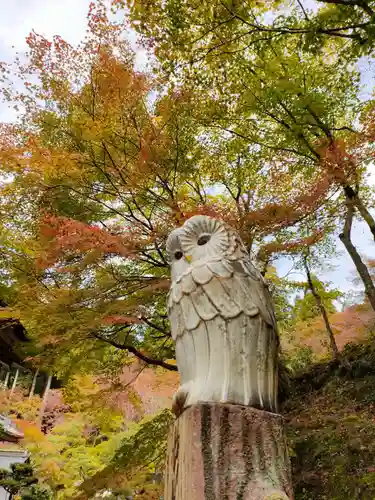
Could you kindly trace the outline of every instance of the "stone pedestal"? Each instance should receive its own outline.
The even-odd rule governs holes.
[[[201,403],[190,407],[175,421],[169,436],[166,470],[164,500],[262,500],[293,499],[293,495],[289,461],[283,430],[283,421],[280,415],[243,406],[218,403]]]

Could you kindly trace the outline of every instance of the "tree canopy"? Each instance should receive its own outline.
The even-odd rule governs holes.
[[[335,43],[340,49],[340,56],[352,59],[371,52],[374,44],[374,2],[358,0],[323,0],[311,1],[299,0],[287,1],[279,0],[238,2],[234,0],[203,2],[176,1],[174,0],[150,2],[139,0],[112,0],[115,7],[128,7],[130,11],[130,18],[135,28],[145,35],[148,42],[157,48],[157,55],[163,57],[170,47],[191,63],[207,57],[211,58],[224,56],[273,43],[283,39],[292,44],[296,41],[304,52],[316,54],[322,47]],[[173,66],[176,60],[171,60]],[[170,64],[166,59],[165,64]]]
[[[148,417],[141,412],[142,398],[128,381],[120,379],[126,370],[142,371],[148,364],[157,374],[177,371],[166,308],[166,295],[171,281],[164,246],[169,232],[195,213],[222,218],[238,231],[253,259],[269,283],[276,310],[284,359],[289,370],[298,371],[314,359],[308,339],[323,336],[328,355],[340,360],[335,302],[342,294],[324,278],[323,262],[336,263],[339,247],[349,255],[368,302],[363,306],[375,310],[374,261],[363,256],[352,233],[353,221],[362,220],[370,237],[375,240],[374,191],[369,176],[374,161],[375,99],[362,100],[358,60],[373,56],[375,2],[358,0],[260,1],[112,0],[112,11],[100,0],[90,3],[85,39],[75,46],[58,36],[50,40],[33,31],[28,38],[28,54],[17,56],[12,64],[0,64],[1,97],[18,112],[15,123],[0,123],[0,294],[2,319],[22,321],[32,342],[24,350],[30,362],[64,380],[64,396],[71,406],[64,419],[43,437],[39,431],[28,438],[38,472],[52,487],[57,498],[88,497],[109,484],[114,491],[132,491],[148,481],[162,463],[166,431],[172,419],[168,409]],[[138,70],[127,36],[131,27],[150,54],[149,69]],[[132,424],[111,404],[120,392],[138,416]],[[288,255],[299,274],[298,279],[279,272],[278,261]],[[32,412],[33,400],[22,405]],[[2,480],[13,481],[8,472]]]
[[[333,73],[334,56],[328,61],[324,54],[304,55],[282,37],[279,42],[250,53],[254,63],[248,64],[246,51],[231,59],[231,66],[219,72],[214,60],[190,79],[170,84],[163,73],[154,75],[134,70],[134,56],[123,36],[127,25],[110,19],[100,2],[90,5],[87,38],[76,48],[57,36],[51,42],[33,32],[28,39],[29,52],[25,63],[17,62],[4,72],[4,98],[22,110],[18,123],[2,125],[0,156],[3,174],[1,211],[2,231],[2,267],[12,306],[6,314],[20,318],[33,338],[41,355],[34,354],[34,362],[49,363],[61,377],[77,369],[113,374],[135,356],[147,363],[176,370],[165,306],[165,294],[169,284],[169,273],[163,247],[168,231],[196,212],[224,218],[238,229],[248,248],[265,269],[275,253],[295,252],[330,235],[343,212],[342,196],[337,192],[342,183],[332,166],[347,152],[339,147],[355,147],[349,139],[357,105],[357,73],[345,65]],[[341,164],[345,185],[354,182],[366,192],[363,162],[353,171]],[[334,132],[342,142],[327,141]],[[24,87],[11,87],[16,77]]]

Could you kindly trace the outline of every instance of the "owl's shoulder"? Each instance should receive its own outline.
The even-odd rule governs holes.
[[[207,285],[212,281],[217,279],[228,282],[235,276],[240,279],[242,278],[246,280],[250,279],[258,281],[262,281],[262,277],[252,265],[250,260],[222,258],[214,258],[194,263],[180,275],[177,279],[172,282],[169,294],[169,302],[170,307],[174,303],[179,303],[184,295],[189,295],[195,291],[198,287]]]
[[[200,321],[208,321],[219,315],[225,320],[237,317],[242,314],[252,317],[260,314],[264,321],[276,329],[276,322],[270,298],[264,285],[262,276],[253,266],[249,266],[249,260],[220,258],[208,260],[204,262],[196,262],[177,279],[172,284],[169,296],[168,305],[169,310],[174,316],[176,322],[184,326],[188,330],[192,330],[198,326]]]
[[[230,258],[230,256],[227,260],[227,264],[232,270],[234,274],[248,278],[250,278],[255,281],[265,284],[264,278],[260,272],[252,263],[249,257],[246,255],[240,257]]]

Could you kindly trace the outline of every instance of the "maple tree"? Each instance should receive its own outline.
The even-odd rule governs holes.
[[[329,343],[331,356],[344,362],[341,358],[335,337],[336,330],[331,325],[330,316],[337,311],[334,302],[344,295],[340,290],[331,288],[331,284],[318,279],[311,269],[321,266],[332,250],[327,246],[327,242],[321,242],[312,249],[293,249],[289,255],[294,263],[290,271],[301,272],[305,275],[305,280],[294,280],[286,276],[282,278],[278,277],[274,269],[266,275],[271,284],[271,290],[273,294],[276,316],[280,330],[281,338],[289,352],[287,365],[290,365],[290,341],[296,353],[293,357],[310,359],[310,352],[297,344],[295,337],[296,331],[306,329],[311,330],[309,334],[314,335],[314,329],[310,327],[312,323],[316,324],[315,319],[319,318],[323,320],[325,330]],[[295,360],[291,363],[299,365],[299,361]],[[303,291],[303,297],[299,296],[299,291]],[[275,284],[279,285],[274,291]]]
[[[114,8],[127,7],[130,11],[131,19],[135,28],[146,35],[149,43],[155,45],[162,56],[172,47],[184,54],[191,61],[199,61],[206,57],[222,59],[238,51],[244,51],[251,47],[260,47],[284,37],[288,44],[298,42],[305,52],[315,52],[334,41],[339,46],[341,57],[358,57],[370,53],[374,45],[374,21],[375,5],[373,1],[357,0],[317,0],[317,2],[274,0],[251,2],[221,1],[215,0],[211,2],[165,1],[157,0],[151,3],[144,0],[112,0]],[[175,67],[175,60],[165,60],[165,66]]]
[[[65,412],[63,418],[44,434],[33,425],[24,426],[25,437],[21,445],[30,453],[32,464],[37,477],[50,487],[56,499],[69,499],[82,494],[79,489],[90,490],[92,496],[97,491],[108,489],[130,495],[136,490],[144,488],[151,491],[156,488],[153,482],[153,475],[163,464],[167,430],[173,418],[169,411],[141,418],[137,423],[128,421],[120,414],[112,411],[102,403],[102,412],[97,411],[93,414],[88,411],[75,411]],[[155,432],[160,426],[159,435]],[[4,480],[9,481],[8,474]]]
[[[159,410],[170,403],[171,391],[163,378],[159,380],[158,373],[151,369],[145,370],[140,374],[134,369],[129,378],[122,375],[123,384],[117,382],[115,389],[106,381],[86,375],[75,376],[50,398],[46,414],[51,418],[45,419],[41,430],[38,425],[40,398],[34,395],[32,402],[18,390],[17,397],[9,401],[5,397],[0,404],[0,411],[12,417],[17,414],[17,424],[25,436],[20,445],[29,452],[34,472],[33,481],[37,481],[35,475],[46,485],[50,487],[55,499],[81,498],[90,491],[89,499],[102,490],[110,490],[114,493],[130,495],[143,490],[148,493],[138,498],[146,498],[161,489],[161,484],[155,480],[163,466],[167,431],[173,417],[169,409]],[[165,389],[168,395],[167,403],[160,397]],[[151,392],[153,401],[151,405],[148,396]],[[11,481],[7,474],[4,480]],[[137,378],[134,384],[134,374]]]
[[[25,84],[23,89],[11,87],[15,76],[4,73],[4,96],[11,105],[24,107],[17,124],[2,124],[0,157],[4,178],[2,182],[1,221],[2,268],[5,272],[4,281],[11,285],[12,305],[5,314],[20,318],[35,342],[32,355],[35,365],[49,365],[59,377],[69,377],[76,369],[113,377],[136,356],[143,362],[176,371],[174,353],[165,308],[165,293],[169,286],[169,273],[164,251],[164,242],[169,231],[197,212],[222,217],[238,229],[249,250],[265,256],[265,268],[271,255],[281,248],[301,248],[322,239],[338,203],[327,198],[333,183],[319,171],[307,176],[280,168],[281,158],[264,157],[238,134],[223,135],[223,130],[208,137],[195,112],[199,104],[200,116],[212,116],[220,102],[209,110],[189,88],[166,89],[164,80],[134,70],[134,56],[123,36],[126,25],[110,20],[103,5],[99,2],[90,6],[87,38],[75,48],[57,36],[51,42],[33,32],[28,39],[30,51],[25,63],[16,62],[15,75]],[[302,231],[310,217],[319,221],[308,235]],[[222,114],[227,111],[227,103],[223,102]]]
[[[76,47],[56,35],[52,41],[32,32],[28,38],[29,54],[8,67],[1,65],[2,96],[21,112],[17,123],[0,125],[0,247],[0,298],[6,297],[9,307],[0,312],[3,317],[20,319],[34,341],[28,352],[36,367],[47,368],[65,381],[64,395],[70,406],[61,423],[53,413],[44,423],[45,437],[32,431],[28,438],[37,469],[61,499],[78,493],[83,498],[109,485],[113,491],[140,491],[139,498],[158,494],[161,485],[150,484],[150,478],[162,465],[166,433],[172,417],[168,410],[146,416],[134,380],[147,363],[161,370],[177,371],[164,302],[170,279],[163,246],[169,231],[196,212],[223,218],[237,229],[254,259],[256,255],[271,286],[282,337],[295,333],[317,338],[331,327],[331,349],[337,358],[336,327],[331,321],[333,292],[308,271],[307,282],[296,283],[275,274],[274,256],[289,254],[304,257],[307,247],[329,246],[339,226],[344,228],[341,238],[361,275],[370,302],[375,296],[369,265],[362,260],[351,240],[350,225],[355,216],[364,220],[375,238],[375,222],[369,210],[374,198],[367,181],[367,166],[373,158],[374,118],[372,103],[359,104],[359,73],[349,64],[372,45],[371,2],[327,2],[317,13],[305,12],[300,3],[279,17],[284,2],[258,2],[242,16],[245,7],[232,2],[201,2],[193,7],[190,2],[127,2],[131,22],[156,57],[155,72],[137,71],[125,35],[128,20],[112,19],[101,1],[90,4],[87,37]],[[313,355],[308,347],[286,357],[294,371],[311,362]],[[114,407],[122,395],[122,409],[131,407],[137,421],[129,425]],[[298,289],[310,289],[304,300],[293,305],[290,295]],[[326,312],[326,320],[306,317],[306,308],[314,314]],[[269,24],[261,16],[276,13],[276,20]],[[222,12],[234,18],[222,23]],[[31,415],[34,404],[22,404]],[[126,380],[123,372],[135,369]],[[249,15],[257,19],[249,27]]]
[[[331,218],[331,224],[343,227],[340,238],[360,275],[371,304],[375,309],[374,288],[365,265],[351,239],[350,227],[354,216],[361,217],[375,236],[375,221],[369,209],[372,195],[366,179],[367,166],[374,154],[369,150],[373,120],[367,116],[358,127],[359,109],[367,109],[358,100],[358,74],[353,65],[361,52],[357,43],[363,38],[359,32],[364,28],[363,45],[371,51],[373,22],[369,16],[372,10],[371,2],[320,2],[315,12],[311,12],[299,2],[286,6],[284,2],[260,2],[240,5],[233,2],[201,2],[193,8],[188,2],[179,2],[179,9],[174,9],[169,2],[156,2],[128,1],[133,28],[141,35],[145,45],[151,47],[158,60],[158,70],[166,75],[174,74],[173,85],[185,85],[197,93],[196,119],[205,126],[207,135],[214,136],[221,132],[226,142],[228,134],[242,140],[242,144],[256,153],[258,162],[263,161],[265,165],[278,164],[278,174],[287,172],[293,176],[294,185],[299,185],[299,174],[310,181],[310,190],[315,188],[315,192],[325,192],[325,202],[331,196],[336,197],[335,188],[341,191],[341,197],[326,215]],[[292,186],[284,181],[284,192],[292,193]],[[355,28],[350,21],[357,23],[360,18],[365,22]],[[320,172],[322,176],[311,177],[312,172]],[[113,2],[119,7],[123,2]],[[332,212],[337,217],[332,221]],[[349,29],[338,28],[346,25]]]

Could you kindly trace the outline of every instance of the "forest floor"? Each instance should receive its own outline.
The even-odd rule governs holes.
[[[291,381],[290,396],[283,402],[281,411],[285,418],[289,450],[292,463],[295,500],[327,499],[332,500],[356,499],[371,500],[375,499],[375,344],[370,340],[365,344],[348,344],[343,351],[350,363],[350,368],[344,368],[333,362],[318,364]]]
[[[351,499],[375,500],[375,316],[366,305],[351,307],[330,317],[340,350],[347,361],[348,366],[344,367],[338,362],[328,361],[325,343],[325,333],[318,319],[314,319],[305,330],[300,328],[291,347],[299,349],[309,345],[314,352],[314,359],[319,360],[294,377],[288,379],[281,392],[283,399],[280,410],[285,419],[288,444],[292,465],[295,500],[342,500]],[[133,368],[135,372],[129,368],[122,374],[118,390],[111,393],[111,398],[131,420],[135,411],[123,392],[131,380],[133,389],[142,402],[143,413],[150,415],[163,408],[170,407],[171,398],[178,385],[178,373],[159,370]],[[61,407],[63,400],[61,390],[51,391],[46,413],[56,419],[57,409]],[[20,428],[27,427],[25,420],[20,422]]]

